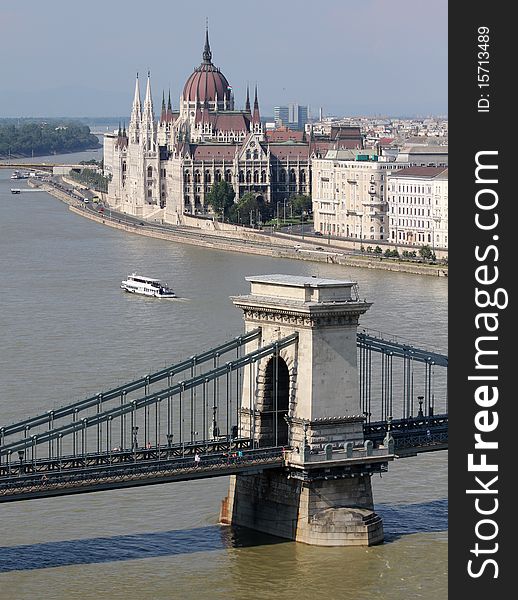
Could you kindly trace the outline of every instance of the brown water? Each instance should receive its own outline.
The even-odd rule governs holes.
[[[242,317],[227,296],[247,292],[246,275],[276,272],[350,278],[359,282],[361,296],[374,303],[361,324],[446,351],[447,280],[221,252],[134,236],[95,224],[69,212],[63,204],[44,193],[10,194],[9,187],[24,187],[25,183],[9,181],[10,170],[0,170],[0,390],[0,424],[78,399],[160,367],[233,337],[242,331]],[[227,478],[172,484],[0,505],[0,599],[209,599],[398,599],[421,598],[439,600],[447,597],[447,453],[441,452],[393,462],[387,474],[373,479],[376,509],[385,519],[386,543],[374,548],[314,548],[246,531],[235,531],[217,525],[220,501],[226,493]],[[119,289],[119,282],[134,269],[167,280],[182,298],[174,303],[130,296]],[[60,157],[65,162],[98,155],[87,153]]]

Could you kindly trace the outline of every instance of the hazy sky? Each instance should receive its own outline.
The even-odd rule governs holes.
[[[25,0],[0,3],[0,116],[114,116],[129,114],[133,94],[135,73],[140,71],[142,82],[150,68],[156,112],[160,107],[162,89],[171,89],[173,107],[177,108],[183,85],[195,66],[200,65],[204,39],[205,18],[208,17],[213,63],[221,68],[233,88],[237,106],[242,107],[247,80],[253,87],[257,81],[262,114],[273,114],[273,105],[294,102],[310,105],[314,115],[322,105],[325,114],[349,114],[422,115],[447,113],[447,0],[321,0],[317,2],[302,0],[239,0],[180,2],[169,0]]]

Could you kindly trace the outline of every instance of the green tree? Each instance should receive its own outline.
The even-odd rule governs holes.
[[[233,206],[230,212],[230,220],[235,223],[239,223],[248,224],[257,219],[257,215],[258,213],[262,222],[267,221],[271,214],[271,208],[265,204],[262,196],[258,196],[251,192],[246,192]]]
[[[206,197],[206,201],[212,208],[214,212],[222,217],[226,215],[229,216],[234,205],[234,201],[235,193],[231,185],[225,181],[221,181],[214,184]]]
[[[308,213],[312,211],[312,201],[310,196],[304,195],[295,195],[290,197],[289,204],[291,207],[294,215],[302,215],[305,210]]]
[[[381,254],[382,252],[381,246],[377,245],[374,250],[374,253],[377,254]]]
[[[436,259],[435,253],[432,250],[429,245],[425,245],[419,249],[419,253],[420,255],[423,259],[427,259],[435,261]]]

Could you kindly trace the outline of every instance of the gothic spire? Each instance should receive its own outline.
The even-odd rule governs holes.
[[[246,94],[245,111],[246,112],[251,114],[250,102],[249,93],[249,86],[247,82]]]
[[[166,120],[166,113],[165,96],[165,92],[163,91],[162,99],[161,114],[160,121],[163,122]]]
[[[257,85],[256,83],[255,88],[254,106],[253,113],[252,122],[255,124],[260,124],[260,116],[258,98],[257,89]]]
[[[133,121],[140,120],[141,116],[141,106],[140,93],[139,82],[138,71],[136,77],[134,98],[133,102],[131,120]]]
[[[205,44],[203,54],[203,62],[206,63],[211,63],[212,55],[209,42],[208,25],[208,20],[207,18],[206,25],[206,29]]]
[[[146,120],[152,124],[154,120],[153,105],[151,90],[150,77],[150,72],[148,71],[147,79],[146,92],[143,110],[143,120]]]

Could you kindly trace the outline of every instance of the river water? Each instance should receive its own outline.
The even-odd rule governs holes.
[[[105,227],[69,212],[64,204],[42,191],[10,195],[10,169],[0,169],[0,424],[5,424],[114,386],[238,335],[243,329],[241,313],[232,304],[228,296],[248,292],[247,274],[285,273],[358,280],[361,296],[374,303],[361,324],[447,352],[447,279],[227,253],[133,235]],[[441,600],[447,597],[447,452],[440,452],[392,462],[388,473],[372,479],[376,509],[384,518],[386,543],[373,548],[316,548],[246,531],[236,531],[217,525],[220,503],[227,491],[227,478],[146,487],[0,505],[0,599],[97,599],[154,600],[285,599],[404,600],[414,598]],[[118,283],[134,269],[165,280],[181,295],[181,302],[161,302],[122,293]],[[100,151],[37,159],[43,162],[71,162],[100,156]]]

